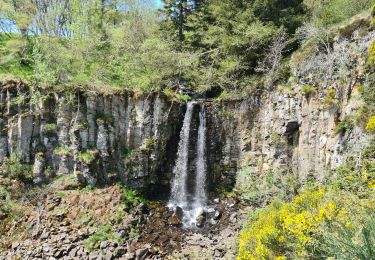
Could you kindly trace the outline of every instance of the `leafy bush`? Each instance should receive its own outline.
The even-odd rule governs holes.
[[[245,201],[258,205],[264,205],[268,203],[275,198],[284,199],[288,199],[294,196],[296,190],[299,183],[296,176],[290,172],[287,174],[281,173],[277,173],[270,171],[262,173],[256,173],[248,168],[244,166],[239,172],[237,177],[236,186],[236,190],[239,194],[240,198]]]
[[[374,206],[371,201],[358,200],[355,196],[339,193],[326,192],[322,189],[314,191],[308,191],[294,198],[291,202],[287,203],[274,201],[269,207],[262,209],[250,218],[249,223],[240,234],[239,243],[239,252],[238,259],[306,259],[314,256],[310,250],[316,244],[322,227],[326,226],[325,232],[332,232],[334,225],[346,226],[348,228],[353,228],[351,223],[358,215],[370,209],[374,210]]]
[[[315,87],[313,86],[303,86],[302,91],[304,94],[307,99],[311,94],[315,92]]]
[[[185,102],[185,103],[191,100],[191,97],[189,95],[183,94],[181,95],[178,96],[178,97],[181,102]]]
[[[133,189],[131,189],[127,187],[123,187],[123,202],[124,204],[126,209],[129,209],[134,207],[141,203],[146,203],[147,201],[139,192]]]
[[[327,94],[323,102],[324,107],[327,107],[334,106],[338,105],[338,101],[335,96],[336,96],[336,90],[334,89],[329,89],[327,92]]]
[[[317,237],[317,246],[310,249],[315,258],[320,259],[361,259],[359,260],[375,259],[375,217],[374,213],[365,213],[360,220],[353,223],[350,220],[345,223],[328,223],[322,226],[320,230],[321,235]]]
[[[54,154],[58,155],[59,156],[66,156],[71,155],[71,148],[63,146],[59,146],[61,147],[56,147],[54,150]]]
[[[310,9],[315,15],[316,22],[318,22],[326,25],[330,25],[339,23],[345,21],[353,16],[358,14],[365,10],[369,9],[372,6],[373,2],[372,0],[360,0],[356,1],[346,0],[314,1],[309,0],[305,0]]]
[[[80,161],[82,161],[87,164],[91,164],[96,158],[96,156],[98,152],[97,150],[89,150],[85,152],[78,152],[77,157]]]
[[[4,158],[0,163],[0,175],[13,179],[24,181],[29,181],[32,177],[31,166],[27,164],[22,163],[21,158],[16,153],[12,153],[9,158]]]
[[[43,132],[46,133],[55,132],[57,129],[57,125],[53,123],[48,123],[50,124],[45,124],[43,128]]]
[[[351,130],[354,126],[354,119],[352,117],[348,116],[346,116],[342,121],[337,124],[334,131],[336,135],[345,133],[346,132]]]
[[[113,233],[114,231],[110,224],[106,224],[108,225],[97,226],[97,231],[93,234],[88,237],[83,243],[84,246],[87,250],[92,251],[100,246],[100,242],[108,240],[111,240],[118,241],[118,238],[115,237]]]

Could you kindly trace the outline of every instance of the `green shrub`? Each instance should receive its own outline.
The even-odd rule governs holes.
[[[118,238],[115,237],[113,233],[114,231],[112,226],[108,224],[107,225],[97,226],[97,231],[93,234],[88,237],[83,243],[84,247],[89,251],[92,251],[99,248],[100,244],[100,242],[109,240],[118,241]]]
[[[191,97],[188,95],[184,94],[180,94],[175,92],[171,89],[169,88],[165,88],[164,90],[163,88],[163,93],[170,99],[177,101],[186,103],[187,102],[191,100]]]
[[[85,152],[78,152],[77,157],[79,160],[87,164],[91,164],[96,158],[96,156],[98,152],[97,150],[89,150]]]
[[[243,167],[238,173],[236,183],[236,189],[241,199],[255,205],[264,205],[268,203],[275,198],[284,199],[288,199],[294,196],[296,190],[299,185],[299,182],[296,175],[291,172],[287,173],[274,172],[270,170],[262,173],[260,169],[253,171],[247,167]]]
[[[321,1],[321,3],[316,3],[318,2],[314,0],[312,8],[316,9],[318,23],[319,22],[326,25],[330,25],[339,23],[344,21],[368,9],[372,6],[373,2],[372,0],[360,0],[356,1],[348,0],[331,0],[329,1]]]
[[[27,164],[22,163],[21,159],[18,154],[13,153],[8,157],[3,159],[0,163],[0,175],[13,179],[24,181],[30,181],[32,177],[31,166]]]
[[[123,202],[126,209],[129,209],[134,207],[141,203],[146,203],[147,201],[137,190],[131,189],[127,187],[122,187],[123,191]]]
[[[60,146],[61,147],[56,147],[54,150],[54,154],[58,155],[59,156],[67,156],[71,155],[71,149],[70,147]]]
[[[375,259],[375,213],[365,213],[359,221],[353,223],[349,221],[345,223],[326,223],[320,230],[321,235],[317,237],[317,245],[310,249],[312,255],[317,259],[358,259],[360,260]]]
[[[303,86],[302,91],[306,98],[308,98],[311,94],[315,92],[315,87],[313,86]]]
[[[313,250],[319,242],[319,237],[323,228],[325,233],[331,233],[336,231],[335,227],[340,226],[350,229],[355,228],[357,233],[360,230],[361,226],[353,227],[352,223],[356,223],[358,219],[369,211],[374,210],[374,205],[372,200],[361,200],[350,194],[338,192],[328,192],[320,189],[315,191],[307,191],[296,197],[289,203],[275,201],[268,207],[260,210],[251,216],[247,225],[240,234],[238,259],[323,259],[321,258],[316,258],[316,251]],[[350,241],[349,248],[356,242]],[[337,258],[340,259],[356,259],[354,258]]]
[[[354,126],[354,119],[350,116],[346,116],[342,121],[337,124],[334,130],[334,131],[336,135],[343,134],[348,131],[352,130]]]
[[[57,129],[57,125],[53,123],[49,123],[49,124],[44,125],[43,130],[44,133],[48,133],[55,132]]]
[[[334,106],[338,105],[339,102],[338,101],[336,98],[336,90],[334,89],[329,89],[327,92],[327,94],[323,102],[324,107],[327,107]]]
[[[146,137],[145,143],[147,148],[151,148],[154,147],[155,143],[155,141],[153,137],[148,137],[147,139]]]
[[[189,95],[183,94],[182,94],[178,95],[178,97],[179,101],[187,103],[185,102],[187,102],[191,100],[191,97]]]

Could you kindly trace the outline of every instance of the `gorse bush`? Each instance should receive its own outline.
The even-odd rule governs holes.
[[[368,211],[374,210],[373,200],[358,200],[355,196],[343,193],[333,193],[322,190],[308,191],[294,198],[291,202],[287,203],[274,201],[269,207],[262,209],[251,218],[249,224],[241,233],[239,239],[239,250],[238,259],[304,259],[317,256],[315,249],[317,244],[321,243],[322,233],[325,235],[334,231],[337,225],[352,233],[363,230],[361,226],[356,226],[357,216]],[[333,248],[322,250],[330,256]],[[349,259],[350,254],[343,252],[345,257],[339,259]],[[373,243],[370,247],[373,251],[375,247]],[[348,245],[351,247],[352,243]]]
[[[304,187],[301,194],[297,196],[289,202],[273,201],[270,205],[251,214],[247,224],[239,236],[239,250],[238,259],[324,259],[328,258],[339,259],[373,259],[375,250],[375,232],[373,231],[375,206],[375,138],[363,151],[360,162],[357,158],[350,157],[328,177],[320,183],[313,183]]]
[[[366,126],[366,131],[370,133],[375,133],[375,116],[371,116],[369,119],[369,120]]]

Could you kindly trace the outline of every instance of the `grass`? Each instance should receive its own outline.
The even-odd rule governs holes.
[[[87,250],[92,251],[100,246],[100,242],[110,240],[118,241],[119,239],[114,236],[112,226],[108,224],[104,225],[98,225],[97,227],[97,231],[84,241],[83,245]]]
[[[64,155],[66,156],[71,154],[71,148],[62,146],[55,148],[54,151],[55,154],[60,156],[64,156]]]
[[[90,164],[95,160],[97,152],[96,150],[92,150],[94,151],[80,152],[79,152],[77,156],[80,161],[82,161],[87,164]]]

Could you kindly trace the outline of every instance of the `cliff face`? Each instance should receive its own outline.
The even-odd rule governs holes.
[[[89,184],[106,183],[117,178],[134,187],[143,187],[149,184],[167,184],[169,177],[163,173],[169,173],[174,161],[174,156],[178,141],[177,137],[182,119],[179,105],[170,101],[162,94],[137,95],[129,93],[125,94],[99,95],[89,93],[73,92],[57,93],[53,94],[32,92],[27,86],[16,82],[8,82],[1,87],[0,96],[0,158],[13,153],[18,153],[24,162],[35,162],[34,169],[35,181],[39,182],[54,176],[48,176],[48,172],[55,172],[59,175],[75,172],[80,180]]]
[[[170,100],[162,94],[139,95],[128,93],[124,94],[96,95],[86,92],[70,92],[51,94],[35,94],[26,86],[16,82],[8,82],[1,87],[0,104],[0,158],[17,152],[25,162],[34,163],[35,182],[41,182],[52,177],[54,171],[59,175],[76,172],[77,178],[88,184],[107,183],[119,179],[130,186],[139,188],[154,185],[168,188],[172,175],[184,112],[183,106]],[[211,190],[221,187],[233,187],[236,181],[237,173],[242,166],[250,169],[250,174],[257,174],[270,171],[285,174],[294,172],[302,182],[312,176],[320,180],[331,170],[343,163],[348,156],[360,157],[361,151],[369,140],[362,128],[356,126],[338,134],[336,128],[340,121],[360,108],[361,103],[355,82],[343,87],[335,87],[336,92],[331,103],[327,103],[327,89],[320,89],[306,97],[300,92],[289,94],[274,91],[235,102],[206,102],[207,116],[207,151],[209,182]],[[195,133],[198,125],[198,109],[193,116],[191,137],[192,143],[196,141]]]
[[[240,102],[215,105],[212,108],[216,115],[222,114],[220,124],[213,123],[214,127],[220,127],[219,131],[215,130],[212,132],[222,133],[221,138],[225,140],[221,153],[221,163],[230,166],[229,169],[245,167],[249,170],[249,174],[255,175],[272,171],[284,175],[294,173],[299,180],[303,182],[312,177],[321,181],[329,172],[342,164],[350,156],[359,161],[363,149],[369,142],[369,137],[361,127],[357,126],[341,131],[337,130],[340,122],[346,120],[347,116],[352,115],[362,106],[359,96],[357,83],[352,83],[342,87],[335,86],[336,92],[331,101],[327,93],[328,89],[320,89],[308,96],[301,93],[288,94],[280,92],[269,92],[258,98],[254,98]],[[236,179],[233,174],[231,180]],[[237,171],[232,170],[232,174]]]

